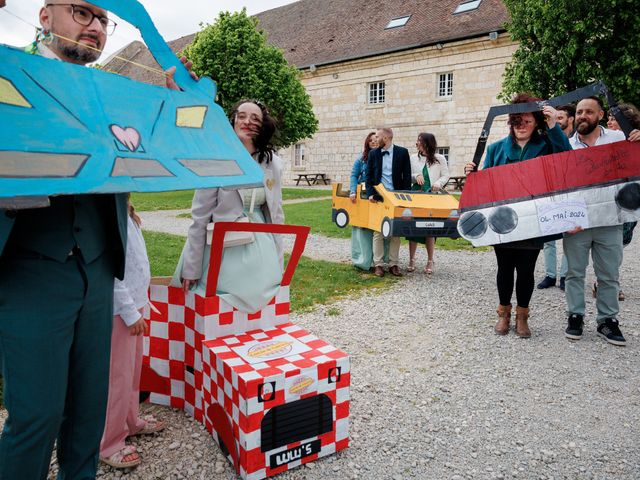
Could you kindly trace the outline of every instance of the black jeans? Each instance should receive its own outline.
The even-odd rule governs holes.
[[[515,284],[517,305],[527,309],[533,293],[535,280],[534,273],[536,263],[540,250],[538,249],[533,249],[511,248],[498,246],[494,248],[498,264],[497,277],[497,285],[499,297],[499,301],[501,305],[510,305],[514,286],[514,273],[517,272],[517,277],[515,280]]]

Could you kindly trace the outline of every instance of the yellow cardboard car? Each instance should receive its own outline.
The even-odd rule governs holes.
[[[343,228],[350,224],[357,227],[365,228],[380,232],[386,238],[401,236],[458,238],[457,224],[459,216],[458,209],[458,199],[446,192],[438,193],[415,191],[389,191],[381,184],[374,187],[383,200],[376,203],[369,202],[363,183],[357,186],[355,203],[351,202],[348,189],[343,190],[341,183],[333,184],[332,208],[332,219],[338,227]]]

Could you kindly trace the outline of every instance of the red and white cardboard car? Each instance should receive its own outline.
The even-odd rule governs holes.
[[[214,230],[206,293],[205,297],[158,282],[152,282],[149,297],[160,313],[151,311],[149,320],[150,332],[145,342],[141,391],[150,392],[150,402],[183,409],[205,425],[242,478],[252,480],[266,478],[341,450],[349,446],[350,360],[347,354],[289,321],[289,287],[309,231],[308,227],[285,225],[220,222]],[[252,314],[241,313],[216,295],[216,284],[221,262],[223,239],[226,231],[247,231],[297,235],[278,293],[266,307]]]

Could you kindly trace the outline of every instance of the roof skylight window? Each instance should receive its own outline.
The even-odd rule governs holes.
[[[385,28],[385,29],[389,29],[401,27],[405,25],[409,20],[411,16],[412,15],[407,15],[409,16],[405,16],[394,18],[389,22]]]
[[[468,1],[464,1],[460,3],[453,13],[456,14],[468,12],[474,10],[478,8],[482,0],[470,0]]]

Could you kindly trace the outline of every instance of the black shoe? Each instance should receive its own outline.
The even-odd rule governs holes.
[[[597,327],[598,334],[604,338],[609,343],[619,346],[626,346],[626,341],[619,327],[619,323],[617,319],[611,318],[607,318],[604,322]]]
[[[556,285],[556,278],[545,276],[545,277],[537,286],[538,289],[544,289],[549,288]]]
[[[565,331],[565,335],[568,339],[575,340],[579,340],[582,338],[584,322],[583,320],[583,316],[579,314],[571,314],[568,318],[568,325]]]
[[[565,291],[565,277],[561,277],[560,280],[559,284],[559,288],[563,291]]]

